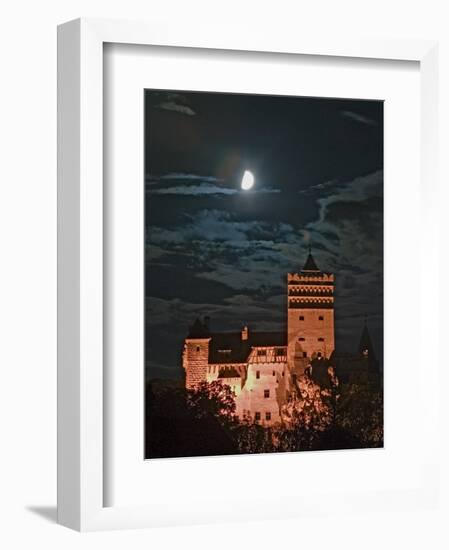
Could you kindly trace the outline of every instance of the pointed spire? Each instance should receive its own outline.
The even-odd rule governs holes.
[[[309,243],[308,248],[308,256],[303,268],[302,269],[303,273],[304,271],[311,272],[318,272],[320,271],[316,264],[316,263],[312,255],[311,249],[311,245]]]
[[[370,359],[375,361],[376,359],[372,342],[369,332],[367,324],[367,318],[366,313],[364,319],[364,324],[359,344],[358,351],[361,356],[366,357]]]

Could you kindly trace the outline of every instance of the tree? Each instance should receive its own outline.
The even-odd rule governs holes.
[[[341,396],[338,413],[338,421],[340,426],[353,434],[359,441],[361,447],[379,447],[383,446],[383,394],[379,385],[368,378],[359,377],[342,387]]]
[[[229,399],[229,393],[225,388],[224,393],[213,387],[210,393],[207,388],[200,388],[195,392],[187,390],[183,387],[166,381],[158,381],[147,384],[146,393],[148,397],[146,401],[145,436],[145,457],[150,458],[222,455],[238,453],[238,449],[225,424],[226,414],[221,415],[220,412],[233,411],[233,404]]]
[[[338,390],[339,382],[332,367],[329,367],[327,372],[329,381],[324,388],[312,379],[310,369],[297,379],[296,389],[281,410],[282,423],[286,426],[285,433],[278,430],[278,440],[283,450],[296,450],[309,449],[320,432],[327,430],[335,421],[337,404],[339,396]]]
[[[235,421],[235,412],[236,408],[235,401],[235,395],[229,386],[224,384],[220,381],[213,381],[211,382],[202,382],[193,389],[187,390],[187,402],[190,409],[196,418],[203,418],[207,416],[211,416],[217,419],[224,424],[227,424]]]
[[[247,416],[244,420],[235,424],[232,428],[232,433],[237,445],[239,452],[243,454],[266,453],[272,452],[276,450],[274,443],[274,430],[263,426],[252,420],[252,418]]]

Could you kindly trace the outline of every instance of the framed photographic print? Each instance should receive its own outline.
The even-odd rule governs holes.
[[[415,41],[323,41],[319,46],[309,38],[281,39],[236,32],[232,40],[218,27],[194,41],[181,29],[163,30],[152,24],[79,19],[59,27],[58,89],[59,111],[59,196],[58,515],[60,524],[85,530],[327,514],[330,510],[414,509],[436,503],[438,478],[424,474],[436,465],[437,400],[415,405],[424,380],[437,380],[437,332],[424,322],[437,315],[437,280],[428,289],[427,269],[438,255],[437,225],[433,216],[436,139],[435,83],[437,62],[434,43]],[[427,445],[415,445],[418,431],[425,432]],[[429,365],[425,374],[419,367],[425,350]]]

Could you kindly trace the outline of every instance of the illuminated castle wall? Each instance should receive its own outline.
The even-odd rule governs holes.
[[[335,346],[334,323],[334,275],[320,271],[310,251],[303,269],[298,273],[287,274],[287,332],[255,332],[245,326],[240,332],[215,333],[210,330],[209,319],[195,321],[184,343],[183,360],[187,388],[194,388],[199,382],[219,380],[224,384],[229,385],[235,394],[236,412],[240,418],[248,417],[267,426],[279,421],[281,408],[298,389],[296,381],[313,362],[327,363],[333,354]]]

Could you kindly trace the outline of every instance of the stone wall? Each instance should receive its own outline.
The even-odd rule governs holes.
[[[207,372],[209,352],[209,344],[210,338],[187,338],[185,341],[183,355],[183,368],[185,369],[186,377],[186,388],[191,389],[201,382],[206,381],[207,377]]]

